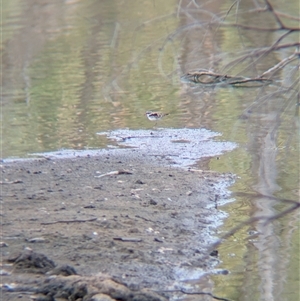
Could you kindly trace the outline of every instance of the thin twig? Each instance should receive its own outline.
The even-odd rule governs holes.
[[[123,169],[121,170],[114,171],[108,172],[94,177],[97,178],[101,178],[105,176],[117,175],[132,174],[132,172],[128,170]]]
[[[62,220],[50,222],[42,222],[41,225],[47,225],[61,223],[68,223],[83,222],[89,222],[97,220],[97,218],[90,218],[92,219],[80,220],[79,219],[73,220]]]

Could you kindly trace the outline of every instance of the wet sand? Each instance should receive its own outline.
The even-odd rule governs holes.
[[[69,281],[67,287],[79,285],[78,277],[86,284],[86,300],[92,300],[87,294],[103,293],[103,289],[92,289],[92,283],[103,283],[103,279],[112,279],[110,285],[122,285],[133,292],[141,293],[143,288],[149,290],[144,300],[153,300],[149,296],[156,291],[154,300],[167,300],[175,293],[163,291],[185,286],[185,281],[198,279],[206,274],[215,273],[219,262],[216,252],[212,254],[211,243],[216,239],[215,230],[225,216],[218,206],[228,198],[226,187],[234,181],[234,175],[153,164],[153,158],[139,157],[129,150],[127,156],[107,151],[102,155],[63,159],[51,158],[43,158],[25,161],[3,162],[1,166],[2,180],[2,237],[1,254],[3,259],[2,270],[2,292],[3,300],[19,300],[18,296],[22,296],[22,300],[31,300],[29,293],[45,296],[52,293],[39,289],[52,282],[61,287],[63,282]],[[49,276],[54,267],[71,266],[79,276]],[[27,253],[41,254],[54,263],[49,265],[42,263],[31,262],[33,257]],[[115,296],[104,290],[113,300],[117,300]]]

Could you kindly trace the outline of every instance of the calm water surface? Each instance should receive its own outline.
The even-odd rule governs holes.
[[[169,128],[204,128],[223,133],[220,139],[240,144],[236,150],[221,156],[219,160],[212,158],[206,168],[219,171],[236,173],[240,178],[232,188],[235,201],[221,208],[231,214],[217,234],[221,236],[249,217],[272,216],[288,208],[290,204],[281,200],[299,200],[299,121],[296,92],[299,88],[296,60],[275,74],[276,83],[268,87],[246,88],[207,88],[180,83],[180,76],[189,70],[203,68],[234,75],[257,76],[293,53],[295,49],[285,48],[261,59],[256,58],[239,60],[236,64],[231,62],[248,50],[272,45],[280,33],[248,31],[239,32],[236,28],[224,27],[208,30],[197,21],[217,21],[224,17],[232,3],[227,1],[193,2],[186,4],[172,0],[159,1],[104,1],[88,0],[28,1],[12,0],[3,2],[1,55],[2,59],[2,157],[26,157],[29,153],[51,151],[62,149],[85,149],[106,147],[108,143],[105,137],[95,134],[103,131],[122,128],[145,129],[154,126],[143,116],[146,110],[159,110],[171,113],[160,122],[159,126]],[[212,276],[214,294],[232,300],[299,300],[299,211],[294,211],[287,216],[269,223],[258,222],[245,226],[222,244],[219,248],[221,267],[230,271],[228,275]],[[245,1],[233,9],[240,12],[238,23],[274,28],[276,24],[271,15],[254,14],[250,16],[243,13],[253,8],[251,1]],[[291,1],[283,9],[279,1],[274,1],[276,7],[286,14],[294,15],[299,9],[298,1]],[[286,37],[285,43],[298,42],[297,34]],[[296,26],[297,21],[286,17],[285,24]],[[235,14],[228,14],[226,21],[237,22]],[[285,89],[292,86],[292,90]]]

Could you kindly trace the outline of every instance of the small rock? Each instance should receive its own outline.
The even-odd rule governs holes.
[[[228,275],[229,273],[229,271],[227,270],[219,270],[217,273],[217,274],[222,275]]]
[[[46,273],[48,275],[60,275],[64,276],[77,275],[77,273],[75,269],[71,266],[67,265],[61,265],[63,266],[56,267],[52,270]]]
[[[28,242],[33,243],[42,243],[46,242],[46,239],[42,237],[37,237],[35,238],[27,239]]]
[[[113,299],[108,295],[100,293],[101,294],[97,294],[93,296],[90,300],[93,301],[115,301],[115,299]]]
[[[11,274],[9,271],[2,269],[0,271],[0,276],[7,276]]]
[[[89,205],[87,205],[82,208],[88,209],[92,209],[96,208],[95,205],[91,204]]]
[[[214,257],[218,257],[218,250],[213,250],[210,254],[210,256]]]
[[[151,199],[149,203],[151,204],[149,205],[157,205],[157,202],[155,200]]]
[[[44,274],[55,267],[55,263],[43,254],[34,252],[31,250],[25,249],[21,254],[15,255],[8,259],[8,262],[13,262],[14,268],[18,270],[22,270],[22,272],[27,272]]]

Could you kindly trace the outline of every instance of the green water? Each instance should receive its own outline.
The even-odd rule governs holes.
[[[251,1],[242,2],[226,14],[232,2],[218,1],[184,4],[173,0],[159,1],[48,1],[40,2],[11,0],[2,2],[1,45],[2,69],[2,89],[1,158],[26,157],[29,153],[69,149],[104,148],[109,141],[95,133],[108,130],[124,128],[137,129],[152,128],[153,124],[144,117],[146,110],[158,110],[171,113],[160,122],[159,126],[177,128],[205,128],[222,133],[220,140],[236,142],[240,145],[236,150],[221,156],[219,160],[211,159],[207,167],[213,170],[236,173],[240,178],[231,188],[235,201],[220,208],[230,213],[218,235],[222,235],[250,217],[271,216],[287,209],[291,205],[284,200],[299,200],[299,121],[296,92],[299,88],[299,75],[297,71],[297,60],[292,62],[276,73],[274,85],[248,89],[193,87],[180,83],[180,75],[192,69],[203,68],[232,75],[257,76],[292,54],[296,48],[284,48],[260,59],[259,55],[232,63],[234,59],[242,56],[245,52],[272,45],[281,32],[263,31],[241,31],[233,27],[214,27],[210,30],[198,23],[221,20],[260,27],[277,27],[276,20],[269,14],[255,13],[251,15],[244,13],[254,8]],[[219,248],[221,267],[230,271],[229,275],[212,276],[214,294],[232,300],[299,300],[299,211],[295,211],[266,225],[256,222],[246,226],[225,241]],[[291,1],[283,7],[280,1],[273,1],[275,8],[282,13],[284,24],[297,27],[298,1]],[[284,39],[283,44],[298,42],[297,32]],[[236,11],[241,12],[237,19]]]

